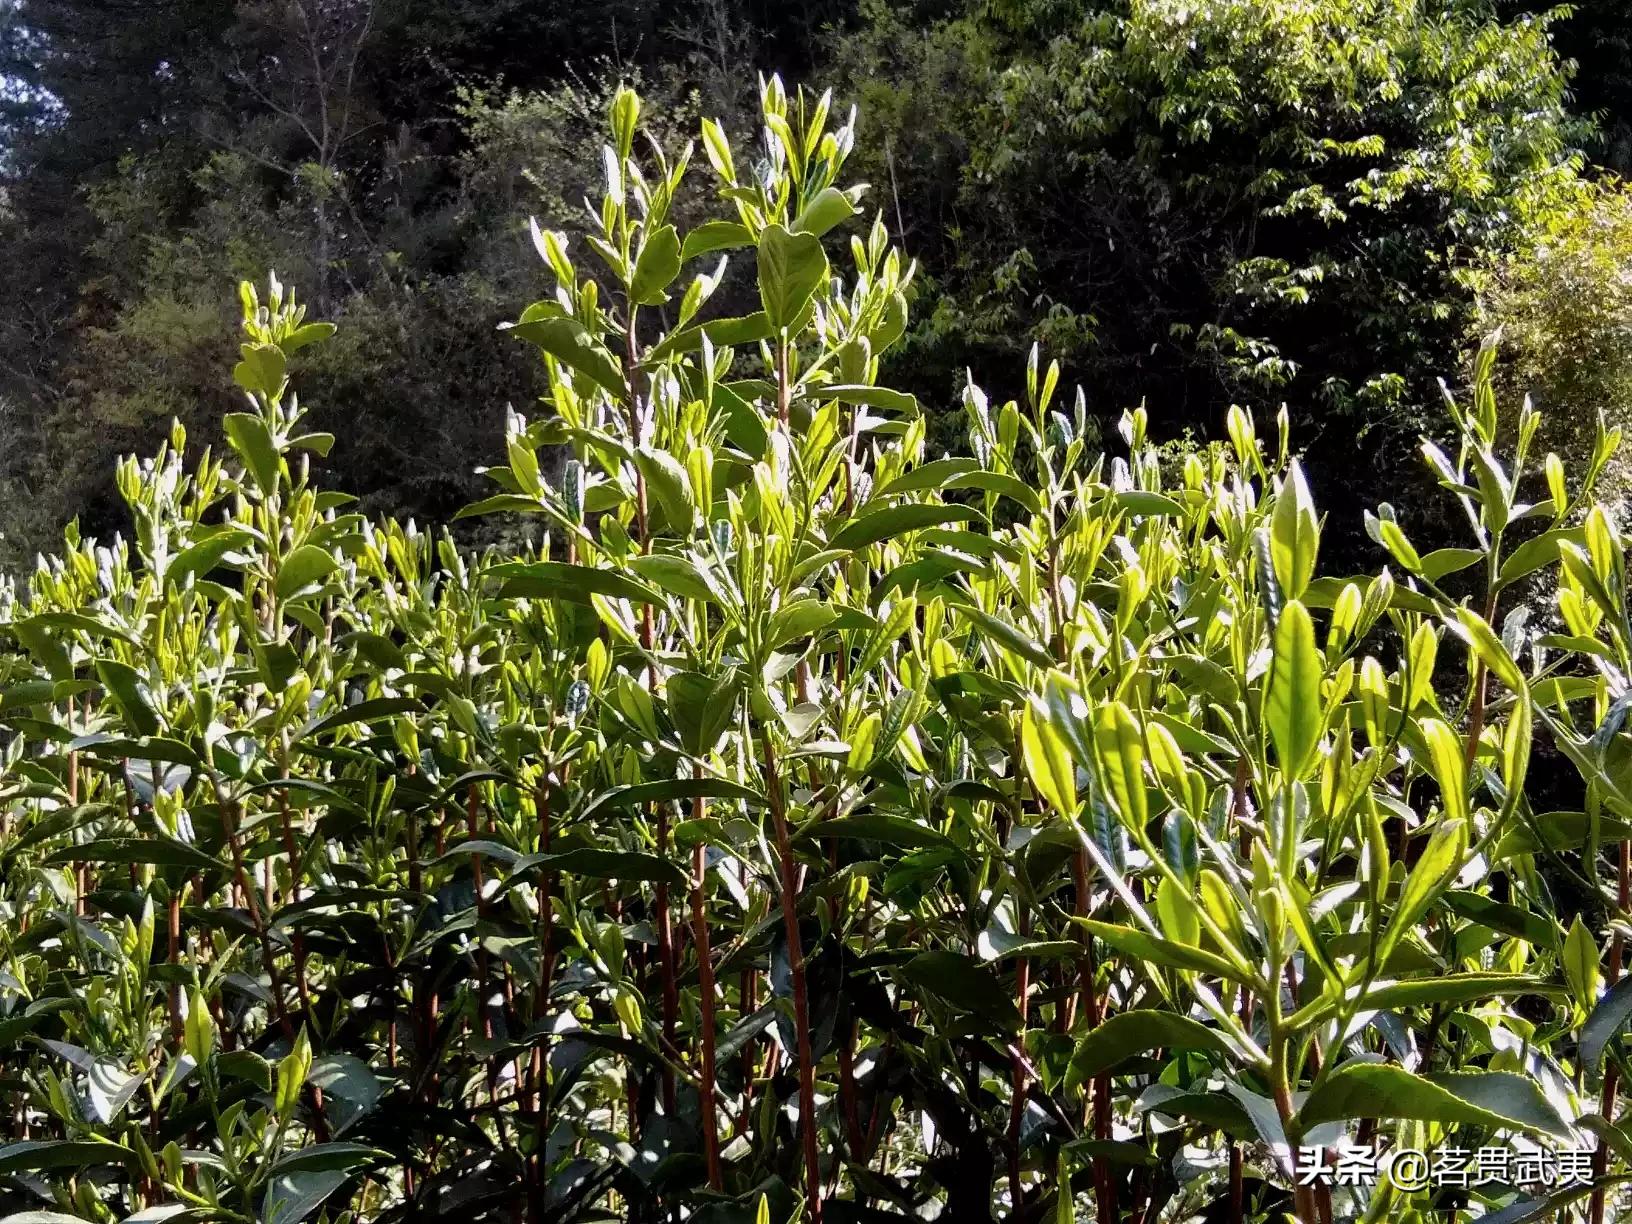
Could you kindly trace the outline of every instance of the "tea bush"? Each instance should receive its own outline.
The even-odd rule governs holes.
[[[993,404],[970,382],[966,454],[932,456],[915,399],[878,383],[879,360],[904,334],[913,272],[878,221],[840,240],[862,197],[841,178],[853,128],[766,82],[762,146],[749,155],[703,125],[720,214],[680,234],[669,211],[691,155],[642,143],[636,95],[617,95],[586,249],[534,229],[554,290],[507,329],[540,353],[550,391],[537,420],[510,414],[492,496],[464,514],[522,516],[527,544],[472,556],[414,522],[371,521],[309,475],[337,439],[307,429],[288,374],[327,333],[281,285],[243,291],[242,410],[225,417],[230,454],[186,460],[182,430],[152,459],[117,469],[133,532],[106,545],[77,535],[0,602],[0,1101],[0,1207],[15,1224],[230,1220],[1244,1220],[1605,1218],[1632,1143],[1617,1110],[1632,992],[1622,974],[1632,897],[1632,651],[1622,534],[1591,491],[1619,436],[1605,429],[1580,471],[1533,451],[1540,413],[1500,420],[1485,350],[1470,398],[1447,400],[1458,447],[1423,454],[1468,519],[1468,545],[1418,554],[1387,505],[1366,520],[1388,566],[1356,579],[1320,573],[1321,520],[1282,423],[1267,439],[1237,410],[1225,446],[1172,459],[1127,415],[1116,455],[1089,453],[1085,408],[1033,357],[1023,401]],[[1545,1186],[1511,1168],[1459,1184],[1306,1184],[1310,1162],[1348,1146],[1446,1153],[1598,1147]],[[759,309],[722,317],[709,303],[731,256],[754,262]],[[1514,592],[1541,571],[1556,576],[1556,623],[1528,624]],[[1573,785],[1527,788],[1534,743],[1561,755]]]

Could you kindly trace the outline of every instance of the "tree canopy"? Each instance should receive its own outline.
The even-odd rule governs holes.
[[[1159,436],[1217,436],[1231,404],[1290,409],[1312,468],[1341,503],[1359,506],[1436,412],[1438,375],[1463,365],[1480,322],[1480,277],[1585,209],[1593,158],[1617,166],[1618,60],[1601,49],[1626,33],[1620,6],[1583,5],[1567,16],[1484,0],[1403,0],[1182,4],[1166,0],[756,4],[738,0],[616,0],[608,5],[438,0],[6,0],[0,76],[4,82],[5,207],[0,219],[16,306],[0,322],[7,553],[15,561],[73,513],[98,526],[118,516],[94,477],[118,449],[150,443],[177,414],[203,439],[233,396],[218,383],[225,289],[274,265],[311,289],[314,306],[351,324],[309,377],[313,411],[359,430],[369,444],[335,475],[380,508],[446,513],[474,493],[480,427],[540,393],[536,373],[478,343],[526,286],[517,216],[530,212],[568,233],[582,229],[581,198],[601,159],[593,119],[619,79],[639,79],[665,115],[718,114],[729,131],[751,121],[743,64],[838,88],[838,105],[860,104],[863,168],[876,205],[933,273],[920,279],[917,322],[892,369],[949,423],[965,366],[1012,361],[1038,339],[1084,382],[1095,429],[1143,401]],[[1356,438],[1372,464],[1351,462]]]

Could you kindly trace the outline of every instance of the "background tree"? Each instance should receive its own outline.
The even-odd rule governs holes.
[[[1338,507],[1377,501],[1376,474],[1414,471],[1397,460],[1434,414],[1437,375],[1462,363],[1484,270],[1541,242],[1582,192],[1579,147],[1614,165],[1617,58],[1596,48],[1620,36],[1616,6],[1586,4],[1565,18],[1494,0],[1178,4],[1169,0],[917,0],[901,3],[616,0],[591,10],[554,0],[116,0],[6,0],[1,69],[7,195],[0,222],[15,304],[0,321],[0,388],[11,438],[2,546],[12,564],[49,536],[45,523],[77,512],[98,527],[119,514],[93,476],[118,449],[147,447],[176,413],[204,440],[230,393],[216,377],[232,283],[277,265],[350,327],[317,359],[306,389],[319,419],[351,423],[370,442],[334,472],[371,506],[436,515],[475,495],[480,427],[540,393],[536,376],[478,342],[528,287],[513,255],[529,243],[515,219],[527,211],[568,234],[582,229],[581,187],[599,172],[601,141],[586,121],[619,79],[639,80],[662,114],[716,113],[730,131],[747,125],[742,63],[840,86],[839,106],[862,102],[864,171],[892,223],[936,274],[919,282],[918,323],[892,360],[892,372],[922,395],[947,443],[965,367],[1012,362],[1035,340],[1044,340],[1087,385],[1094,430],[1144,400],[1160,437],[1217,436],[1230,403],[1290,408],[1311,467]],[[1333,548],[1361,547],[1347,514]]]
[[[928,321],[917,334],[915,380],[924,391],[966,364],[982,366],[1039,338],[1082,374],[1101,419],[1143,400],[1163,433],[1193,427],[1215,436],[1230,403],[1288,404],[1324,488],[1367,482],[1352,462],[1357,435],[1369,453],[1398,453],[1436,413],[1435,371],[1454,365],[1473,311],[1469,265],[1483,255],[1519,247],[1576,193],[1575,125],[1566,112],[1565,78],[1542,18],[1501,21],[1481,3],[1366,0],[1360,3],[1065,4],[1043,1],[932,9],[870,4],[863,29],[839,43],[839,61],[869,124],[870,178],[888,186],[910,245],[939,271]]]

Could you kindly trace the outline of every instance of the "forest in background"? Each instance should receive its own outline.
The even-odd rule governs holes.
[[[748,10],[319,0],[218,4],[23,1],[5,8],[7,271],[0,623],[0,1224],[877,1223],[1607,1223],[1632,1197],[1632,650],[1623,440],[1632,387],[1619,16],[1608,7],[1538,13],[1469,0],[1176,0]],[[1328,1177],[1330,1155],[1371,1152],[1377,1179]]]
[[[1632,163],[1631,14],[1611,0],[1558,10],[1487,0],[1214,0],[961,0],[891,4],[876,0],[614,0],[594,6],[539,0],[0,0],[0,237],[9,288],[0,337],[0,566],[22,565],[74,516],[93,535],[124,525],[105,477],[119,453],[150,450],[177,416],[206,444],[242,395],[221,376],[235,348],[236,282],[275,270],[342,329],[302,380],[316,422],[351,438],[329,475],[376,511],[444,518],[477,494],[507,403],[524,410],[544,389],[537,360],[495,338],[495,325],[544,292],[526,220],[578,235],[602,169],[600,119],[617,81],[638,81],[678,144],[708,115],[735,133],[752,128],[754,69],[834,92],[837,108],[858,107],[858,167],[876,212],[921,264],[910,336],[892,357],[891,377],[952,425],[966,367],[1015,383],[1034,339],[1087,388],[1091,418],[1103,424],[1143,401],[1157,438],[1218,437],[1231,403],[1270,413],[1281,403],[1342,531],[1379,499],[1412,503],[1408,454],[1439,419],[1437,377],[1458,369],[1492,326],[1504,327],[1503,390],[1534,391],[1564,432],[1590,438],[1597,409],[1621,416],[1632,399],[1632,293],[1624,283],[1632,214],[1613,177]]]

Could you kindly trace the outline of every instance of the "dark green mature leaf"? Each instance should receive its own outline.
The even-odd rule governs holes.
[[[455,520],[505,513],[544,513],[544,505],[538,497],[507,493],[492,496],[461,508],[454,516]]]
[[[1557,851],[1580,849],[1587,844],[1592,824],[1586,812],[1578,811],[1556,811],[1537,814],[1505,832],[1498,841],[1492,856],[1493,861],[1500,862],[1517,855],[1533,854],[1546,849]],[[1605,815],[1600,818],[1598,833],[1603,843],[1632,839],[1632,822],[1622,821]]]
[[[1134,516],[1149,517],[1182,517],[1186,512],[1180,503],[1165,495],[1143,490],[1127,490],[1113,495],[1112,501],[1116,508]]]
[[[349,1179],[350,1174],[343,1170],[297,1172],[273,1178],[267,1185],[259,1216],[259,1224],[298,1224]]]
[[[1524,542],[1511,551],[1501,565],[1495,589],[1499,590],[1526,577],[1557,560],[1560,554],[1560,546],[1565,543],[1580,544],[1584,542],[1583,530],[1577,527],[1551,530]]]
[[[741,685],[735,672],[713,677],[696,671],[672,673],[666,684],[669,714],[686,749],[695,756],[703,756],[714,748],[735,714]]]
[[[938,491],[947,487],[949,480],[981,470],[979,463],[973,459],[962,457],[949,457],[924,463],[898,476],[876,491],[875,498],[886,498],[909,492]]]
[[[1017,1027],[1021,1018],[1011,996],[994,972],[974,958],[950,951],[935,950],[920,953],[901,967],[900,973],[914,984],[944,1000],[958,1010],[975,1014],[1005,1028]]]
[[[1522,939],[1539,948],[1556,947],[1558,937],[1556,922],[1536,912],[1494,900],[1482,893],[1452,889],[1441,894],[1440,903],[1453,913],[1494,930]]]
[[[227,529],[217,532],[189,546],[174,558],[166,571],[167,580],[180,586],[188,576],[204,577],[222,563],[229,553],[249,547],[254,538],[246,531]]]
[[[695,599],[716,604],[721,603],[721,595],[697,564],[686,558],[669,554],[654,554],[633,558],[629,564],[630,570],[647,582],[668,593],[686,599]]]
[[[1632,1018],[1632,977],[1622,979],[1599,999],[1582,1030],[1579,1051],[1582,1064],[1596,1071],[1601,1064],[1609,1044],[1623,1032]]]
[[[1387,1010],[1441,1004],[1462,1004],[1495,998],[1510,998],[1528,995],[1554,997],[1564,993],[1558,985],[1527,975],[1511,974],[1459,974],[1453,976],[1418,980],[1375,983],[1365,991],[1363,1006],[1368,1009]]]
[[[1373,1062],[1352,1062],[1334,1070],[1310,1095],[1297,1115],[1304,1128],[1326,1122],[1373,1118],[1409,1119],[1436,1122],[1450,1126],[1492,1127],[1569,1137],[1570,1129],[1532,1079],[1509,1072],[1449,1072],[1420,1077],[1399,1067]]]
[[[1440,578],[1459,572],[1481,561],[1486,554],[1480,550],[1464,548],[1441,548],[1422,557],[1423,572],[1429,579],[1437,582]]]
[[[670,530],[683,538],[689,536],[697,512],[689,478],[683,466],[675,457],[665,452],[643,447],[636,451],[636,463],[657,506],[661,508]]]
[[[156,735],[160,727],[159,719],[153,708],[146,680],[129,665],[110,659],[97,659],[94,665],[98,677],[113,698],[131,730],[140,736]]]
[[[55,684],[48,680],[30,680],[8,686],[0,691],[0,711],[52,702],[55,695]]]
[[[887,846],[913,848],[944,847],[952,844],[944,834],[903,816],[881,811],[873,811],[824,821],[812,827],[812,835],[822,838],[853,839],[880,843]]]
[[[773,337],[777,331],[765,311],[756,311],[750,315],[712,320],[673,332],[653,347],[648,360],[657,361],[682,353],[696,352],[702,348],[705,336],[716,349],[756,344]]]
[[[0,1020],[0,1048],[8,1047],[43,1024],[54,1014],[75,1007],[77,1000],[57,997],[47,997],[36,1000],[21,1011]]]
[[[0,1176],[26,1172],[37,1172],[119,1164],[135,1167],[137,1155],[127,1147],[111,1142],[84,1140],[17,1141],[0,1147]]]
[[[648,854],[586,847],[558,853],[529,855],[518,860],[511,869],[513,875],[535,872],[546,874],[559,873],[597,879],[611,879],[664,883],[676,887],[684,886],[686,879],[684,871],[674,862]]]
[[[1116,1014],[1105,1020],[1078,1043],[1070,1061],[1065,1081],[1067,1088],[1077,1087],[1135,1055],[1156,1049],[1172,1048],[1231,1053],[1230,1047],[1217,1031],[1198,1021],[1172,1012],[1139,1009]]]
[[[223,864],[187,843],[164,837],[143,838],[125,837],[109,837],[62,849],[47,857],[46,862],[55,865],[77,862],[133,864],[163,867],[181,867],[204,871],[220,868]]]
[[[1607,1193],[1632,1182],[1632,1176],[1623,1174],[1604,1177],[1587,1184],[1571,1186],[1540,1198],[1522,1198],[1509,1205],[1479,1217],[1481,1224],[1533,1224],[1564,1219],[1568,1207],[1592,1195],[1598,1188]]]
[[[488,572],[502,580],[500,593],[503,598],[564,599],[587,604],[592,594],[600,594],[642,603],[658,602],[659,598],[655,593],[612,569],[602,569],[556,562],[519,562],[497,565]]]
[[[848,522],[829,538],[829,546],[835,549],[854,550],[917,530],[958,522],[980,521],[981,515],[971,508],[953,505],[908,504],[892,506],[866,513]]]
[[[38,616],[12,625],[12,631],[29,652],[48,672],[54,681],[72,680],[74,669],[67,648],[48,628]]]
[[[1075,922],[1112,947],[1138,960],[1177,969],[1203,973],[1235,981],[1240,975],[1227,961],[1201,948],[1168,940],[1137,929],[1084,918],[1073,918]]]
[[[577,320],[564,317],[539,319],[505,326],[511,334],[535,344],[570,370],[583,375],[618,400],[622,400],[627,391],[624,375],[617,361]]]
[[[759,793],[741,784],[724,779],[704,777],[700,779],[680,778],[641,783],[614,788],[604,792],[591,801],[583,810],[582,817],[586,819],[603,811],[624,810],[650,803],[672,802],[697,798],[723,799],[757,805],[764,803]]]
[[[1229,1095],[1217,1092],[1186,1092],[1159,1085],[1164,1091],[1146,1093],[1145,1107],[1148,1111],[1199,1122],[1210,1128],[1221,1130],[1235,1138],[1251,1141],[1257,1140],[1259,1136],[1252,1118],[1241,1104]]]
[[[287,1153],[274,1163],[271,1170],[273,1177],[297,1172],[347,1170],[363,1167],[390,1158],[390,1153],[365,1145],[346,1142],[324,1142],[310,1145]]]
[[[658,305],[668,300],[667,290],[679,274],[682,262],[682,250],[678,233],[672,225],[664,225],[647,236],[638,254],[629,296],[636,304],[649,306]]]
[[[969,620],[986,635],[1011,652],[1041,667],[1051,667],[1054,662],[1053,656],[1040,644],[1009,622],[1000,617],[972,605],[960,606],[960,615]]]
[[[1042,500],[1036,491],[1017,478],[1009,475],[983,471],[976,471],[952,478],[943,487],[951,491],[974,489],[1006,497],[1032,513],[1039,513],[1042,508]]]
[[[345,726],[371,722],[404,714],[422,713],[425,707],[418,699],[406,697],[383,697],[368,699],[346,706],[307,725],[300,733],[300,738],[314,736]]]
[[[885,387],[870,385],[829,384],[811,389],[810,396],[819,401],[837,400],[842,402],[876,408],[883,411],[910,417],[917,416],[919,411],[917,399],[913,395]]]
[[[261,1091],[270,1093],[275,1083],[274,1069],[271,1063],[251,1050],[223,1051],[216,1056],[217,1069],[223,1077],[240,1079],[255,1086]]]

